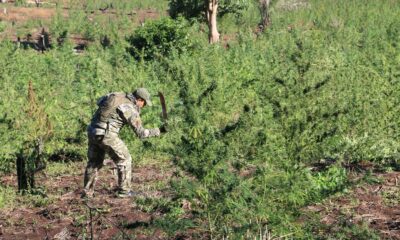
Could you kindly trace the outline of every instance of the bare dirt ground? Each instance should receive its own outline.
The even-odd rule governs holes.
[[[138,205],[135,198],[121,199],[115,197],[116,177],[113,173],[113,169],[106,165],[100,172],[95,197],[87,202],[80,197],[83,178],[84,163],[74,163],[66,174],[61,173],[57,174],[39,175],[37,179],[37,185],[44,189],[47,197],[27,200],[25,196],[17,196],[15,202],[10,207],[0,210],[0,239],[90,239],[91,231],[95,239],[192,239],[190,233],[178,233],[174,236],[169,236],[161,229],[156,228],[151,224],[164,214],[160,212],[147,212],[142,206]],[[346,194],[330,198],[321,203],[309,206],[304,209],[305,217],[302,221],[306,221],[309,214],[319,214],[322,228],[318,228],[318,235],[322,235],[340,231],[343,225],[366,224],[380,235],[381,239],[400,239],[400,172],[373,174],[374,183],[368,184],[364,183],[357,185]],[[133,173],[132,185],[134,190],[140,193],[139,198],[172,198],[168,183],[174,176],[175,168],[171,166],[151,164],[134,168]],[[16,176],[11,174],[0,178],[1,185],[17,189],[17,184]]]
[[[0,4],[1,9],[0,14],[0,20],[4,21],[8,21],[16,23],[21,23],[32,20],[48,20],[52,17],[56,15],[57,11],[55,3],[53,6],[55,7],[34,7],[34,5],[31,7],[18,7],[14,6],[13,2],[6,3]],[[154,9],[133,9],[126,15],[136,16],[137,23],[140,23],[148,19],[156,19],[163,15],[167,13],[160,12]],[[112,15],[118,13],[112,9],[99,9],[95,11],[88,12],[88,14],[97,15]],[[64,5],[62,12],[63,16],[68,17],[68,10],[74,10],[67,5]]]
[[[83,175],[84,163],[78,163],[74,168],[77,173],[57,176],[38,176],[37,185],[46,190],[47,199],[46,201],[26,201],[23,196],[18,196],[15,203],[10,207],[0,210],[0,239],[88,239],[93,231],[93,239],[168,239],[167,235],[160,230],[147,228],[148,224],[161,215],[158,213],[148,214],[135,204],[135,198],[120,199],[115,197],[116,177],[111,169],[105,166],[100,172],[95,197],[87,201],[80,197]],[[173,172],[171,167],[167,170],[155,165],[150,165],[134,169],[132,183],[134,190],[140,193],[140,197],[165,197],[169,194],[167,187],[157,189],[157,185],[167,186],[167,182],[171,179]],[[8,175],[0,178],[0,185],[16,188],[16,175]]]
[[[400,239],[400,172],[393,172],[389,173],[382,173],[374,175],[374,180],[376,176],[376,183],[358,185],[348,194],[326,200],[322,203],[310,206],[305,209],[305,212],[312,213],[318,213],[321,217],[321,224],[325,226],[328,233],[337,232],[339,227],[344,225],[349,226],[353,224],[365,224],[370,228],[376,230],[382,239]]]
[[[42,27],[37,27],[29,29],[30,39],[28,39],[22,38],[21,41],[29,41],[32,39],[37,39],[39,36],[42,28],[49,30],[46,26],[50,23],[51,19],[56,16],[57,12],[55,3],[45,3],[52,5],[44,7],[37,7],[33,4],[29,7],[15,7],[13,1],[6,3],[0,4],[0,21],[11,23],[11,26],[4,30],[0,35],[0,40],[7,39],[14,41],[17,41],[17,30],[23,28],[28,23],[34,21],[42,21]],[[166,15],[168,13],[152,9],[133,9],[126,13],[131,21],[136,25],[139,25],[148,20],[154,20]],[[98,10],[87,12],[88,16],[88,21],[93,21],[94,17],[100,15],[114,17],[118,13],[113,9],[98,9]],[[72,33],[71,40],[77,44],[77,45],[82,44],[82,40],[87,45],[88,40],[83,38],[83,37]],[[63,17],[68,18],[69,14],[69,11],[74,10],[68,6],[68,2],[63,5],[64,6],[61,11]]]
[[[11,5],[4,5],[2,10],[0,13],[0,20],[4,21],[8,21],[16,23],[17,22],[25,22],[29,20],[38,19],[48,19],[52,17],[56,14],[56,10],[55,9],[47,8],[35,8],[19,7],[15,7]]]

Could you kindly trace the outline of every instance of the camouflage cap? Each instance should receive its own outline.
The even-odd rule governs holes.
[[[151,106],[152,106],[152,103],[150,99],[150,94],[146,88],[140,88],[136,89],[133,93],[136,97],[139,97],[143,99],[144,101],[145,99],[146,105]]]

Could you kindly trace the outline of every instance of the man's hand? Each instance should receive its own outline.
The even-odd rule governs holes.
[[[164,124],[159,128],[161,134],[162,133],[166,133],[167,132],[167,128],[165,124]]]

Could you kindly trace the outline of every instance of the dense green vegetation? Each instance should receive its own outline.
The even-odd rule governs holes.
[[[206,1],[196,0],[170,0],[169,3],[169,13],[171,17],[175,18],[179,16],[183,16],[189,19],[194,18],[205,18],[204,10],[207,6]],[[222,0],[218,2],[218,15],[222,16],[229,13],[237,16],[241,16],[244,12],[244,11],[248,9],[251,4],[251,1],[241,0]]]
[[[150,199],[142,204],[152,204],[156,208],[164,208],[165,216],[154,223],[170,232],[195,227],[202,234],[219,239],[223,237],[255,236],[267,226],[275,236],[288,234],[294,238],[324,238],[317,225],[298,223],[302,207],[344,190],[349,186],[346,166],[356,165],[362,161],[370,161],[382,170],[388,171],[400,168],[400,6],[396,0],[369,1],[361,2],[356,0],[324,1],[313,0],[307,5],[291,11],[277,5],[272,9],[272,25],[264,33],[256,35],[253,31],[258,22],[255,2],[240,16],[226,14],[219,25],[223,33],[235,34],[234,39],[226,45],[207,45],[203,23],[193,20],[189,23],[180,18],[178,22],[165,18],[136,29],[123,14],[115,21],[98,20],[99,24],[85,23],[86,13],[80,9],[66,21],[58,14],[49,29],[57,36],[64,32],[69,34],[84,33],[94,41],[83,54],[73,54],[71,42],[66,42],[42,54],[32,49],[23,49],[8,41],[0,42],[0,57],[2,64],[0,71],[0,171],[7,172],[14,168],[15,158],[24,142],[32,138],[26,113],[28,82],[32,82],[39,103],[47,114],[52,126],[52,133],[43,148],[48,161],[85,160],[86,142],[85,129],[95,108],[96,98],[112,91],[131,91],[137,87],[145,86],[155,95],[158,90],[164,92],[170,112],[169,133],[160,138],[139,142],[127,128],[122,134],[135,160],[139,161],[148,158],[172,160],[181,170],[179,177],[170,183],[176,196],[172,199]],[[159,117],[160,108],[155,98],[156,106],[143,111],[143,119],[147,128],[161,125]],[[355,226],[341,238],[374,236],[370,231]],[[192,202],[191,218],[186,218],[180,204],[185,200]],[[313,171],[313,165],[323,163],[331,163],[324,168]],[[105,47],[100,41],[106,34],[112,41]],[[158,31],[157,26],[164,26],[163,31]]]

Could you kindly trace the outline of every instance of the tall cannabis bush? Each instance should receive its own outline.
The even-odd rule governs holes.
[[[249,239],[267,226],[275,236],[289,234],[294,238],[313,238],[312,232],[298,222],[302,207],[345,189],[348,183],[346,166],[355,166],[362,161],[369,161],[383,168],[399,168],[400,155],[399,136],[400,48],[398,42],[398,25],[399,5],[389,0],[360,4],[356,1],[310,1],[310,7],[291,11],[275,10],[270,28],[256,39],[253,33],[243,29],[226,49],[220,46],[205,46],[199,51],[187,51],[189,45],[185,21],[166,19],[154,22],[147,22],[125,41],[120,40],[107,49],[94,44],[82,55],[74,55],[68,47],[56,48],[44,54],[17,48],[10,42],[0,42],[0,58],[4,60],[0,73],[0,139],[3,144],[0,153],[0,170],[10,169],[6,163],[16,161],[16,147],[22,144],[15,124],[23,118],[20,111],[24,106],[28,80],[32,80],[40,100],[53,125],[53,135],[44,149],[47,158],[54,160],[84,159],[86,148],[85,128],[95,108],[96,98],[113,91],[131,91],[139,86],[148,87],[153,94],[160,90],[165,94],[169,111],[169,133],[158,139],[150,139],[145,142],[137,141],[128,128],[121,133],[137,162],[144,158],[171,158],[177,166],[179,177],[172,182],[174,198],[168,200],[174,208],[165,210],[164,229],[176,232],[195,225],[205,236],[239,238],[246,235]],[[159,104],[155,98],[155,107],[145,109],[142,114],[144,125],[150,127],[159,127]],[[93,31],[85,25],[71,25],[67,33]],[[119,24],[107,30],[116,41]],[[125,49],[129,45],[132,56],[147,61],[131,61]],[[185,213],[180,204],[185,201],[191,203],[191,209]],[[76,15],[81,22],[86,19],[83,11]],[[125,29],[132,29],[127,21],[121,23]],[[198,30],[191,37],[205,36]]]
[[[186,21],[182,18],[175,20],[168,18],[162,18],[164,19],[146,22],[144,26],[139,28],[130,36],[127,39],[130,45],[128,50],[131,55],[137,59],[151,60],[152,59],[167,56],[174,50],[175,50],[179,53],[186,51],[191,47],[191,41],[188,35],[188,26]]]
[[[31,80],[28,85],[27,98],[24,110],[22,113],[23,117],[15,121],[15,127],[18,132],[17,136],[14,136],[21,140],[22,144],[18,146],[15,146],[17,150],[16,158],[16,162],[18,181],[18,189],[21,191],[31,190],[35,188],[35,173],[40,170],[43,170],[45,166],[45,161],[43,158],[43,149],[46,142],[52,133],[52,125],[41,103],[37,99]]]
[[[174,117],[175,127],[172,150],[177,165],[192,177],[177,180],[173,183],[178,199],[191,201],[195,209],[192,213],[204,223],[205,232],[216,238],[224,236],[243,236],[247,231],[254,232],[267,225],[278,234],[292,233],[297,238],[307,238],[307,233],[295,222],[301,208],[311,202],[320,200],[347,187],[347,170],[343,168],[367,160],[382,166],[398,168],[399,159],[398,110],[398,87],[397,46],[391,39],[396,29],[390,21],[380,20],[385,27],[376,27],[371,23],[378,20],[378,10],[388,11],[388,6],[372,6],[355,9],[351,2],[328,9],[316,4],[313,10],[305,9],[295,14],[275,19],[276,24],[256,42],[241,34],[238,45],[231,45],[228,51],[215,47],[208,48],[201,52],[168,60],[158,77],[178,88],[176,97],[181,104],[174,107]],[[313,173],[314,166],[321,163],[332,163],[321,170]],[[371,14],[370,23],[362,21],[363,12]],[[339,24],[342,19],[350,19],[347,27]],[[286,20],[299,24],[288,28]],[[353,8],[350,12],[342,12],[343,8]],[[308,24],[303,18],[310,19]]]

